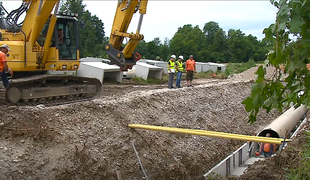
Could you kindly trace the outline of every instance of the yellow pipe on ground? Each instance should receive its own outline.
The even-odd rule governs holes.
[[[185,129],[179,128],[165,127],[148,125],[134,124],[127,125],[131,128],[145,129],[150,130],[168,132],[178,133],[185,134],[199,135],[202,136],[219,137],[229,139],[243,140],[245,141],[258,142],[276,144],[281,144],[282,142],[286,142],[291,141],[290,139],[272,138],[265,137],[251,136],[235,134],[217,132],[200,130]]]

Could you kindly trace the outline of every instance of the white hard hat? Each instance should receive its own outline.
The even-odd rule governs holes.
[[[0,48],[5,48],[9,50],[7,51],[11,51],[11,50],[7,44],[3,44]]]
[[[183,59],[182,60],[184,59],[182,55],[181,56],[180,54],[179,59]]]
[[[172,58],[176,59],[176,55],[172,54],[174,55],[171,55],[171,59]]]

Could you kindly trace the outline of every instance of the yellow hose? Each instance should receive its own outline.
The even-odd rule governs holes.
[[[245,141],[258,142],[276,144],[280,144],[283,142],[287,142],[292,140],[288,139],[274,138],[265,137],[253,136],[234,134],[226,133],[210,131],[200,130],[185,129],[179,128],[165,127],[148,125],[134,124],[127,125],[131,128],[144,129],[158,131],[171,132],[176,133],[189,134],[202,136],[219,137],[229,139],[243,140]]]

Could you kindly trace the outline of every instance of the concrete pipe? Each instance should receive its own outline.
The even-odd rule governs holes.
[[[287,134],[292,131],[299,120],[303,118],[307,111],[306,107],[304,105],[300,105],[296,110],[293,106],[276,119],[269,125],[257,135],[265,137],[267,133],[271,133],[271,137],[278,138],[283,138],[289,135]]]

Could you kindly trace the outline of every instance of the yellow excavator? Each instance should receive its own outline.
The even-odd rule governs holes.
[[[8,15],[0,18],[0,45],[7,44],[11,50],[7,59],[7,63],[14,73],[14,78],[10,83],[5,92],[5,97],[7,101],[11,103],[46,102],[68,102],[78,100],[82,100],[94,97],[101,91],[101,84],[99,80],[95,78],[75,76],[76,75],[48,75],[47,71],[76,71],[79,67],[79,36],[78,34],[79,22],[75,13],[67,13],[60,15],[57,12],[59,6],[60,0],[23,0],[22,4],[19,8],[8,13],[2,5],[0,8]],[[140,31],[143,16],[146,12],[147,0],[118,0],[117,5],[116,12],[109,42],[106,46],[105,49],[108,54],[112,64],[117,64],[121,69],[126,69],[136,63],[137,57],[132,53],[137,45],[143,38]],[[140,14],[139,25],[136,33],[128,33],[126,32],[133,16],[139,10]],[[22,23],[18,23],[22,13],[27,13]],[[123,42],[124,38],[129,38],[128,42],[123,48]]]

